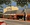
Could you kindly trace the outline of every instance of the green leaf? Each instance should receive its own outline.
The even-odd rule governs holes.
[[[28,7],[28,4],[24,4],[27,5]]]
[[[0,0],[0,4],[1,4],[5,3],[5,5],[7,1],[8,3],[8,4],[12,1],[10,0],[6,1],[8,0]]]

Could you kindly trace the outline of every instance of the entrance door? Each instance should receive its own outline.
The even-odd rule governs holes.
[[[23,15],[17,15],[17,19],[22,19],[23,17]]]
[[[3,16],[4,15],[0,14],[0,18],[3,18]]]

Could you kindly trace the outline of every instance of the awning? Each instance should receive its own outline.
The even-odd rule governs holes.
[[[4,13],[8,11],[11,11],[18,10],[18,7],[10,6],[12,7],[9,6],[5,8],[4,9]]]

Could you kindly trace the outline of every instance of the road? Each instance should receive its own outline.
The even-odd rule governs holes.
[[[25,20],[25,22],[21,22],[20,20],[20,22],[18,21],[6,20],[4,21],[9,25],[30,25],[30,22],[26,22]]]

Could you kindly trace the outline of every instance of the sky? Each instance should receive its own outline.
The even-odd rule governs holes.
[[[28,4],[28,8],[30,8],[30,4]]]
[[[18,6],[19,10],[23,10],[23,9],[28,7],[29,8],[30,8],[30,4],[27,5],[29,6],[23,6],[25,7]],[[16,2],[12,1],[11,4],[11,6],[17,6]],[[3,8],[5,8],[7,6],[4,4],[2,4]],[[9,5],[10,5],[10,4],[9,3]]]

